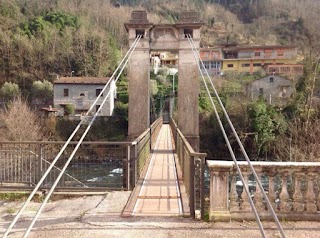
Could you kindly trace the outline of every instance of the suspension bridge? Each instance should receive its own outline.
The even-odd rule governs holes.
[[[28,237],[47,203],[55,191],[73,189],[81,191],[88,189],[107,189],[115,189],[132,190],[131,195],[122,213],[122,217],[143,216],[159,216],[166,217],[179,216],[203,219],[207,209],[210,221],[224,221],[248,219],[256,221],[262,238],[267,236],[261,220],[273,220],[281,237],[286,237],[286,233],[279,221],[279,217],[289,220],[319,220],[319,195],[318,176],[319,163],[293,163],[251,162],[245,150],[211,79],[199,56],[200,29],[203,24],[195,12],[183,12],[175,25],[154,25],[148,21],[146,11],[133,11],[130,20],[125,26],[128,32],[130,47],[112,76],[86,114],[66,142],[5,142],[1,143],[0,158],[11,157],[3,164],[0,176],[1,181],[9,180],[10,176],[14,176],[16,181],[30,184],[30,195],[15,216],[3,235],[8,238],[14,227],[32,199],[40,191],[45,191],[45,197],[24,233],[23,237]],[[178,117],[177,122],[171,118],[169,124],[164,123],[161,117],[150,125],[149,92],[150,50],[173,50],[179,52]],[[129,89],[129,115],[128,142],[86,142],[85,138],[111,92],[106,90],[113,79],[116,84],[125,67],[128,67]],[[232,161],[205,161],[206,154],[199,152],[199,121],[198,116],[199,72],[229,151]],[[246,161],[238,162],[218,112],[220,107]],[[90,156],[93,152],[106,153],[99,159],[80,159],[79,152]],[[78,142],[72,141],[81,128],[85,128]],[[92,117],[91,115],[100,97],[104,100]],[[98,172],[97,176],[83,180],[85,174]],[[79,175],[78,171],[87,162],[86,172]],[[209,180],[210,195],[206,194],[205,187]],[[11,169],[20,160],[20,169]],[[23,170],[29,173],[24,175]]]

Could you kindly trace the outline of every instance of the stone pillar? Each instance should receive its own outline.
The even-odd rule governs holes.
[[[137,137],[150,126],[150,112],[149,114],[150,106],[149,86],[150,70],[150,52],[149,33],[150,29],[153,25],[148,21],[146,11],[132,11],[129,23],[125,23],[125,26],[129,34],[129,45],[131,46],[138,35],[142,36],[137,46],[128,63],[129,95],[129,107],[128,118],[129,116],[128,135],[129,139],[133,139]]]
[[[232,164],[225,164],[223,163],[219,164],[215,164],[213,161],[212,165],[208,164],[210,171],[210,208],[209,221],[230,221],[231,217],[229,209],[229,174],[231,167],[232,169]]]
[[[203,24],[195,12],[191,11],[192,12],[182,12],[179,21],[176,25],[176,27],[179,31],[179,70],[178,93],[178,126],[190,144],[197,153],[199,150],[199,115],[198,111],[199,91],[199,70],[189,42],[185,35],[190,34],[195,44],[196,48],[199,48],[200,38],[200,29]]]

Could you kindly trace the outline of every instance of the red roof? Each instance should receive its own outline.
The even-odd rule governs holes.
[[[110,79],[109,77],[100,77],[102,78],[94,77],[59,77],[58,79],[54,81],[54,84],[101,84],[105,85]]]

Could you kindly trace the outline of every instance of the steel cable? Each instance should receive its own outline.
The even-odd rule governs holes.
[[[119,64],[115,71],[94,102],[78,125],[68,139],[58,154],[49,167],[36,186],[12,222],[7,229],[2,238],[6,238],[12,229],[27,206],[35,194],[36,193],[47,176],[71,141],[92,110],[111,82],[125,60],[125,63],[119,73],[115,81],[116,82],[119,78],[125,67],[128,61],[135,49],[138,43],[142,36],[138,36],[135,40],[130,48]],[[73,157],[83,140],[101,109],[103,105],[106,101],[111,91],[110,89],[108,93],[105,97],[103,101],[99,108],[90,122],[85,132],[86,133],[81,139],[70,156],[66,164],[70,163]],[[58,183],[64,172],[67,166],[64,166],[59,175],[53,186],[50,190],[47,196],[46,196],[44,204],[45,204],[53,192],[55,187]],[[44,206],[41,206],[38,211],[33,220],[31,224],[26,232],[23,237],[27,237],[38,216],[39,216]]]
[[[248,189],[246,184],[244,183],[244,179],[242,175],[241,171],[237,163],[237,160],[232,149],[230,142],[223,126],[215,105],[212,98],[199,63],[201,62],[202,67],[205,71],[207,76],[214,91],[214,93],[225,116],[239,145],[244,156],[254,176],[262,194],[267,204],[269,210],[274,219],[280,233],[283,238],[286,238],[282,227],[266,194],[259,178],[255,171],[247,154],[236,131],[222,102],[213,83],[211,78],[208,73],[202,61],[198,52],[190,35],[188,35],[188,40],[192,49],[193,53],[203,80],[208,94],[211,102],[213,106],[215,113],[224,137],[226,141],[228,148],[236,167],[247,194],[249,198],[249,202],[253,210],[261,232],[264,238],[265,237],[264,230],[262,225],[258,214],[252,200]]]

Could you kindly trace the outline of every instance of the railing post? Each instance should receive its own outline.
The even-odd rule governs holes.
[[[232,162],[224,162],[224,163],[212,161],[207,161],[208,166],[210,170],[210,208],[209,221],[230,221],[231,217],[229,209],[229,175],[230,171],[233,167]]]
[[[132,144],[132,148],[130,152],[131,154],[131,169],[132,177],[131,175],[132,180],[131,182],[132,188],[134,188],[137,181],[137,146],[136,142],[133,142]]]
[[[201,219],[204,219],[204,212],[205,206],[204,208],[205,202],[204,194],[205,192],[205,183],[204,179],[205,179],[204,175],[205,169],[205,158],[203,157],[201,157],[200,172],[200,209]]]
[[[36,164],[37,164],[35,170],[35,179],[34,184],[37,184],[40,179],[42,176],[42,145],[41,142],[38,146],[36,155],[37,155],[39,156],[35,156],[36,161],[37,159]],[[32,183],[31,179],[30,178],[30,183]]]
[[[131,165],[130,167],[131,163],[130,146],[129,144],[127,147],[127,175],[126,173],[127,179],[126,185],[128,192],[130,189],[130,169]]]
[[[189,200],[190,212],[190,216],[193,218],[195,218],[195,194],[194,189],[195,191],[194,182],[195,169],[194,160],[194,156],[190,156],[189,159],[190,159],[189,164],[190,162],[189,169]]]

